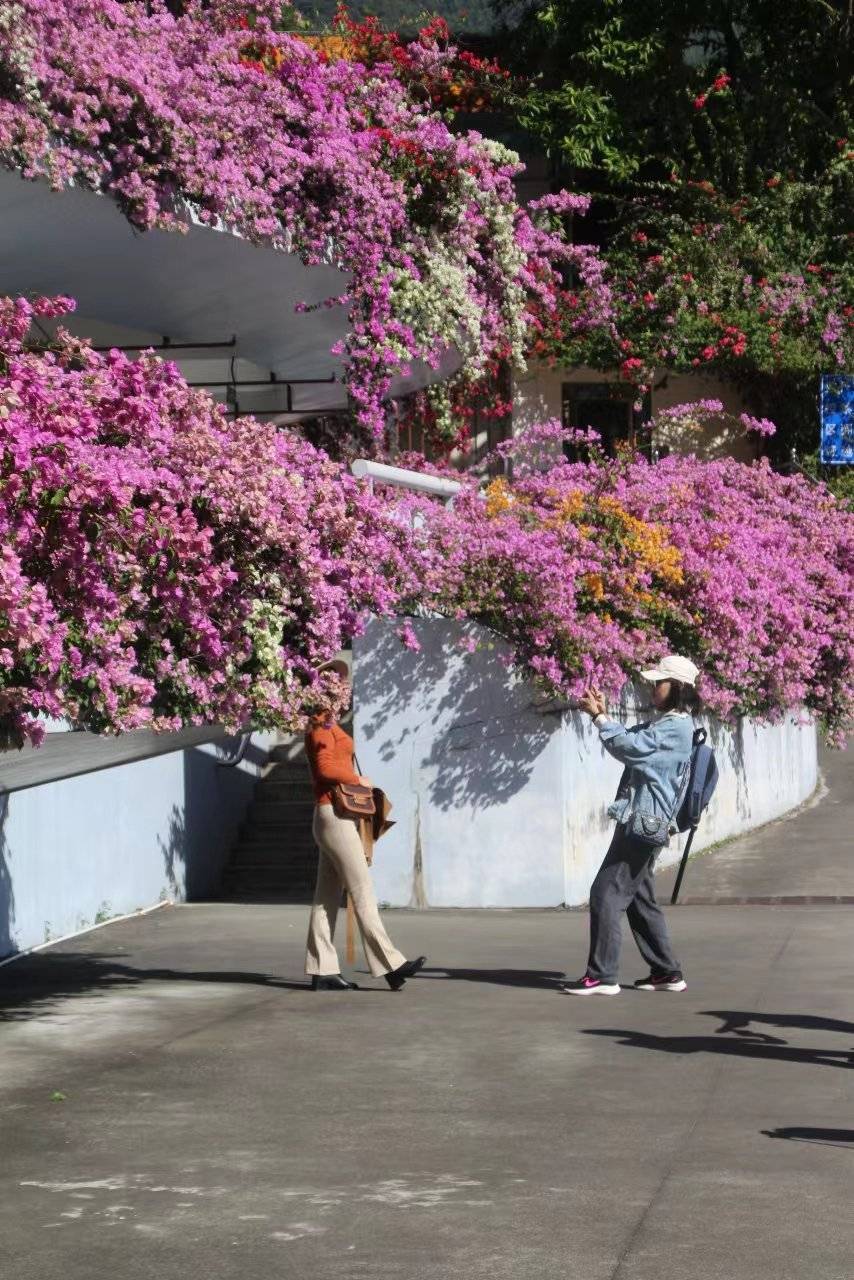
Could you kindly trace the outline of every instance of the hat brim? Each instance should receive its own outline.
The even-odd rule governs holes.
[[[659,681],[667,680],[694,688],[696,684],[696,675],[693,679],[686,676],[678,676],[671,672],[664,671],[657,669],[653,669],[640,672],[642,679],[653,684]]]
[[[349,664],[345,661],[341,659],[334,659],[323,664],[317,668],[317,673],[334,672],[342,678],[349,679],[351,674]]]

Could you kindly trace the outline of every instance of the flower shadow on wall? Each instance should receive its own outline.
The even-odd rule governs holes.
[[[9,851],[5,833],[6,818],[8,813],[9,799],[8,795],[2,795],[0,799],[0,959],[11,953],[15,946],[12,934],[12,927],[15,916],[13,883],[8,859]]]
[[[423,647],[417,650],[404,646],[394,624],[373,622],[359,642],[356,682],[357,715],[360,731],[370,743],[377,739],[380,758],[386,761],[405,754],[413,789],[425,787],[431,804],[446,812],[461,807],[477,811],[505,803],[529,784],[536,764],[559,725],[554,717],[544,717],[532,709],[534,690],[530,683],[510,675],[503,661],[510,649],[483,628],[437,619],[415,619],[406,624]],[[360,718],[358,706],[366,708]]]
[[[186,862],[187,830],[184,808],[174,804],[170,810],[166,838],[158,837],[158,844],[162,854],[167,881],[171,896],[183,896],[185,874],[182,866]],[[180,874],[178,864],[182,867]]]

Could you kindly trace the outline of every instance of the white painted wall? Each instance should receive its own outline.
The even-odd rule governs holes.
[[[466,907],[542,907],[583,903],[613,830],[605,812],[620,778],[621,766],[603,751],[596,731],[581,713],[541,714],[533,687],[509,675],[500,658],[504,645],[476,626],[423,618],[412,623],[422,647],[417,654],[402,646],[393,623],[375,620],[354,644],[355,733],[361,768],[386,789],[393,803],[397,826],[378,844],[373,873],[379,900],[397,906]],[[697,849],[771,820],[802,802],[813,792],[818,777],[815,726],[790,717],[777,726],[741,722],[733,728],[708,723],[721,774],[718,791],[694,842]],[[659,862],[664,866],[679,859],[682,843],[674,841]],[[481,647],[468,654],[459,642],[475,639]],[[626,704],[626,721],[637,719]]]
[[[233,769],[216,765],[224,750],[207,745],[23,790],[0,797],[0,957],[85,928],[101,917],[127,913],[168,899],[180,901],[206,894],[216,887],[256,780],[276,734],[254,734],[246,759]]]
[[[513,388],[513,429],[515,434],[534,424],[552,418],[561,419],[562,383],[619,383],[617,371],[605,372],[584,367],[561,369],[532,363],[525,373],[516,377]],[[755,445],[728,426],[713,422],[697,428],[671,424],[656,431],[654,442],[658,448],[666,446],[675,453],[695,453],[704,458],[731,456],[743,461],[751,461],[756,455]],[[728,413],[740,414],[745,408],[743,398],[733,383],[703,374],[677,374],[658,371],[651,397],[652,412],[675,405],[703,399],[718,398]]]

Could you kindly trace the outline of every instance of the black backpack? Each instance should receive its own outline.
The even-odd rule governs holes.
[[[717,785],[719,774],[713,749],[706,745],[707,731],[701,728],[694,731],[692,753],[689,761],[687,786],[674,820],[679,832],[690,831],[671,897],[671,905],[676,903],[690,852],[692,841],[702,815],[708,805]]]

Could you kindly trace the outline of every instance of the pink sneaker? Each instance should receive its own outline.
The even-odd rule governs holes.
[[[587,975],[580,979],[565,983],[560,989],[560,993],[575,995],[598,995],[611,996],[619,994],[621,989],[618,983],[606,983]]]

